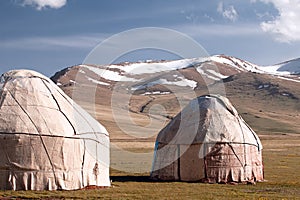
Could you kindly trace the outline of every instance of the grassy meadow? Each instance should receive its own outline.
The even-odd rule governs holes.
[[[175,182],[151,182],[148,178],[149,174],[145,173],[139,174],[121,172],[113,169],[111,171],[112,187],[103,189],[70,191],[0,191],[0,196],[4,199],[99,199],[97,198],[106,199],[300,199],[300,135],[296,134],[278,134],[267,135],[260,135],[264,148],[263,152],[265,171],[265,177],[266,181],[252,185],[209,184],[197,183]],[[131,151],[149,151],[141,146],[135,149],[131,147]]]

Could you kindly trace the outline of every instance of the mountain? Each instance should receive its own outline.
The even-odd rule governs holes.
[[[113,134],[112,139],[119,139],[130,138],[134,135],[142,134],[141,139],[151,135],[155,138],[155,134],[187,104],[191,99],[204,94],[215,93],[227,96],[233,103],[241,114],[252,127],[261,134],[280,133],[300,133],[300,126],[297,122],[300,118],[300,90],[299,59],[286,62],[277,65],[264,67],[231,56],[221,55],[216,55],[211,57],[201,58],[195,58],[171,61],[151,61],[105,65],[78,65],[70,67],[56,73],[51,79],[78,103],[86,109],[105,125]],[[124,135],[129,126],[131,136]],[[142,132],[136,125],[143,127]]]
[[[60,85],[69,84],[74,82],[69,75],[74,73],[74,71],[81,73],[82,76],[79,81],[83,81],[82,78],[86,79],[85,82],[89,82],[100,85],[109,87],[117,82],[130,82],[135,83],[145,82],[144,88],[153,85],[160,84],[195,87],[199,81],[199,75],[208,82],[218,81],[238,73],[245,72],[252,72],[262,74],[276,75],[281,78],[298,81],[300,69],[300,58],[290,61],[272,66],[262,67],[237,58],[223,55],[217,55],[212,57],[177,60],[175,61],[151,61],[135,63],[124,63],[98,66],[94,65],[80,65],[65,69],[55,74],[52,79]],[[183,81],[182,76],[174,74],[179,71],[180,72],[190,71],[187,74],[192,74],[196,77],[191,77],[187,76]],[[166,73],[169,75],[167,79],[157,78]],[[143,88],[143,85],[137,85],[132,89]],[[151,82],[149,77],[154,78]],[[63,76],[68,76],[68,78],[64,78]],[[145,77],[147,77],[147,81],[145,81]]]

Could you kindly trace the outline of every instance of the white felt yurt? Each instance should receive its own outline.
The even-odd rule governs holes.
[[[199,97],[193,100],[158,134],[156,141],[151,177],[151,179],[173,181],[194,181],[214,183],[245,182],[252,183],[263,180],[262,145],[256,134],[239,115],[228,99],[220,96],[207,95]]]
[[[109,135],[105,128],[74,102],[59,88],[48,78],[36,72],[27,70],[17,70],[7,72],[1,76],[0,87],[0,190],[70,190],[79,189],[89,186],[110,186],[109,173]]]

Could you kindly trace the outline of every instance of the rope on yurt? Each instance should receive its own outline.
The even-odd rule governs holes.
[[[75,108],[77,107],[73,107],[74,111],[75,109],[79,115],[84,119],[87,124],[89,124],[90,128],[94,131],[95,134],[96,132],[93,127],[90,123],[78,110],[78,109]],[[60,95],[61,93],[61,95],[65,100],[71,104],[72,104],[69,100],[60,90],[56,90]],[[109,134],[104,133],[100,133],[106,135],[108,138],[109,136]]]
[[[6,92],[5,94],[3,89],[1,89],[0,92],[0,108],[1,108],[4,101],[5,97],[2,98],[3,94],[3,92],[5,96],[6,94]],[[4,82],[3,86],[1,87],[4,88],[5,88],[5,87],[7,83],[8,82]],[[2,76],[1,77],[2,79]]]
[[[57,100],[50,89],[44,81],[42,78],[41,81],[42,81],[44,85],[47,89],[51,95],[57,106],[60,113],[62,113],[62,114],[66,119],[72,128],[75,136],[76,135],[76,131],[75,128],[64,112],[62,110]]]
[[[180,181],[181,180],[180,167],[180,155],[181,157],[180,152],[180,144],[177,144],[177,148],[178,152],[177,150],[178,161],[177,159],[178,163],[178,171],[177,169],[178,175],[178,180]]]
[[[243,168],[244,166],[244,165],[238,156],[233,147],[229,142],[228,144],[235,156],[237,158],[240,163]]]
[[[235,116],[235,113],[232,108],[229,107],[232,105],[225,103],[227,102],[224,102],[221,96],[217,95],[207,95],[207,96],[216,98],[220,104],[222,104],[226,109],[227,110],[233,115]]]
[[[246,174],[247,159],[247,157],[246,152],[247,154],[246,149],[246,145],[244,132],[240,121],[240,117],[239,115],[235,117],[237,118],[243,137],[243,141],[244,153],[244,157],[245,163],[243,167],[244,169],[244,173]]]
[[[243,123],[248,127],[251,132],[257,143],[258,151],[262,150],[261,149],[260,142],[258,142],[259,140],[256,134],[252,128],[244,121],[242,117],[241,118],[239,114],[240,120],[242,120]]]
[[[75,127],[74,126],[71,122],[70,120],[62,110],[57,100],[54,95],[50,89],[44,81],[43,79],[42,81],[43,83],[50,93],[58,108],[59,112],[63,115],[70,125],[72,128],[75,136],[77,134],[76,131]],[[86,144],[85,139],[83,139],[84,149],[82,158],[83,160],[82,159],[81,170],[81,177],[83,181],[84,179],[84,169],[86,148]],[[98,159],[98,156],[96,155],[96,159]],[[96,154],[97,154],[97,149],[96,150]],[[60,94],[62,95],[61,92]],[[95,146],[97,147],[97,145]],[[98,163],[98,160],[97,161]]]

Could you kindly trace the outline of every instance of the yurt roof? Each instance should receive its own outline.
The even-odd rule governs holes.
[[[181,144],[204,143],[241,143],[241,144],[245,143],[254,145],[261,149],[262,147],[261,143],[257,135],[241,117],[227,98],[217,95],[205,95],[194,99],[159,133],[157,138],[157,142],[168,144]]]
[[[3,74],[0,78],[0,133],[14,133],[31,134],[52,135],[69,137],[84,134],[91,134],[98,133],[108,135],[107,130],[63,92],[63,91],[48,78],[40,74],[40,73],[29,70],[14,70]]]

